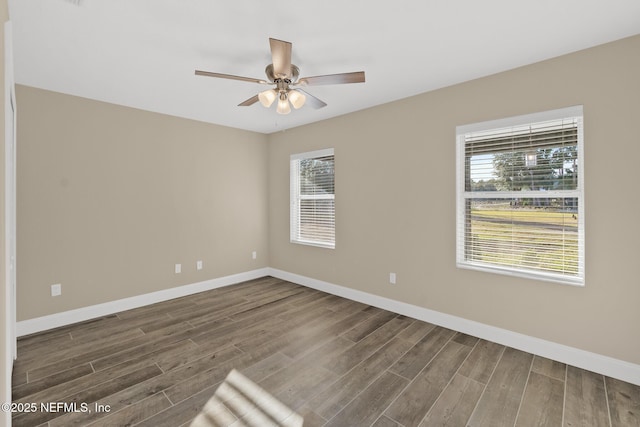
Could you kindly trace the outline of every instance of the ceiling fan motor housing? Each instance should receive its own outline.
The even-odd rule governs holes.
[[[280,80],[288,81],[289,84],[294,83],[298,80],[299,74],[299,68],[295,65],[291,63],[291,68],[290,75],[282,79],[275,76],[273,64],[266,65],[265,71],[268,81],[275,83]]]

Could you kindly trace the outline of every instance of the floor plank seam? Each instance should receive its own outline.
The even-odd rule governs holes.
[[[568,376],[568,366],[565,366],[564,384],[563,393],[563,405],[562,412],[561,425],[564,426],[565,424],[565,418],[566,406],[567,398]]]
[[[504,356],[505,351],[507,347],[503,347],[500,355],[497,359],[493,368],[491,374],[487,380],[486,384],[484,384],[484,387],[473,409],[470,414],[468,421],[472,418],[484,396],[489,385],[498,367]]]
[[[359,392],[337,412],[333,416],[328,419],[326,424],[330,423],[336,417],[349,407],[349,405],[353,402],[362,394],[367,390],[370,385],[376,383],[373,381],[366,387],[365,387]],[[393,419],[387,415],[385,415],[385,411],[393,404],[402,393],[403,390],[399,392],[395,398],[391,400],[389,404],[382,410],[380,412],[380,417],[384,415],[391,419]],[[383,374],[386,373],[402,378],[404,378],[399,375],[389,371],[385,370],[378,378]],[[399,422],[395,421],[400,425],[403,426]]]
[[[444,348],[448,343],[452,341],[455,336],[455,334],[453,334],[440,348],[427,362],[414,376],[413,378],[409,378],[399,373],[391,371],[390,372],[395,374],[396,375],[409,381],[407,385],[407,387],[425,370]],[[402,390],[401,394],[404,390]],[[414,346],[417,345],[416,343]]]
[[[381,412],[381,415],[377,418],[382,418],[383,416],[395,422],[398,426],[402,427],[406,427],[404,425],[397,420],[391,416],[385,413],[389,406],[391,406],[391,403],[385,410]]]
[[[609,426],[612,427],[613,425],[613,421],[612,421],[610,405],[609,398],[608,387],[606,379],[604,376],[599,376],[602,378],[604,390],[605,400],[606,404],[609,423]]]
[[[402,425],[401,423],[387,414],[386,412],[403,394],[411,385],[414,381],[392,371],[391,372],[388,368],[387,372],[397,376],[404,379],[407,379],[408,381],[406,385],[403,389],[399,390],[397,394],[384,409],[381,413],[381,415],[385,415],[386,417],[391,419],[397,423],[397,424]],[[413,379],[417,378],[419,374],[434,359],[432,357],[427,364],[423,368]]]
[[[449,380],[431,406],[425,414],[418,425],[422,425],[422,424],[428,417],[434,407],[435,407],[447,388],[450,386],[456,376],[459,375],[459,371],[461,370],[465,363],[469,358],[480,342],[480,339],[478,339],[465,358],[460,364]],[[468,418],[465,422],[465,425],[469,420]],[[474,379],[469,378],[469,380],[474,381]],[[482,384],[477,381],[474,382]],[[472,415],[470,413],[469,417]]]
[[[356,369],[356,367],[363,363],[370,357],[372,356],[378,352],[387,344],[389,340],[387,340],[373,351],[366,357],[353,367],[343,374],[342,375],[338,374],[341,377]],[[406,329],[406,327],[396,333],[395,336]],[[395,374],[401,377],[403,377],[401,375],[397,374]]]
[[[525,395],[529,386],[529,382],[534,362],[536,357],[534,356],[531,361],[527,375],[527,379],[526,379],[524,388],[522,391],[522,393],[519,404],[514,421],[514,427],[517,425],[518,418],[523,404]]]
[[[368,382],[368,384],[362,388],[359,392],[355,394],[353,398],[346,403],[338,412],[328,419],[322,416],[321,417],[326,420],[325,424],[328,422],[345,408],[359,396],[372,384],[386,372],[388,371],[386,370],[381,371],[381,372]],[[368,357],[367,357],[351,369],[344,374],[340,376],[332,383],[319,392],[314,397],[328,389],[348,375],[351,371],[355,370],[358,366],[368,360]],[[391,366],[401,357],[400,355],[391,365]],[[313,397],[307,401],[307,402],[312,401]]]
[[[166,373],[164,369],[162,369],[162,368],[158,363],[156,360],[155,366],[159,368],[158,369],[163,373],[161,374],[165,374]]]
[[[175,406],[175,404],[169,397],[166,393],[165,390],[167,389],[165,389],[160,392],[161,393],[162,393],[167,400],[168,400],[171,405],[171,406]]]

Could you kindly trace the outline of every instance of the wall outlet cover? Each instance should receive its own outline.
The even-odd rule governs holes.
[[[56,296],[60,296],[61,294],[61,284],[55,284],[51,285],[51,296],[55,297]]]

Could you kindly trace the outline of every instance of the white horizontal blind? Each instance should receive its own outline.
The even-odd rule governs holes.
[[[291,187],[290,199],[291,203],[290,222],[290,238],[291,242],[331,248],[335,248],[335,210],[334,149],[326,149],[317,151],[292,155],[290,162],[290,179]]]
[[[473,268],[580,285],[584,283],[584,217],[582,159],[582,111],[573,108],[569,111],[556,109],[557,118],[545,117],[545,121],[535,121],[535,116],[516,117],[512,126],[496,128],[487,127],[472,131],[458,132],[457,262],[459,267]]]

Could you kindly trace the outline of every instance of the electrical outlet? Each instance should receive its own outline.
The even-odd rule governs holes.
[[[202,260],[198,260],[196,263],[196,266],[197,270],[202,270],[203,268],[203,262]]]
[[[396,273],[391,272],[389,275],[389,283],[392,284],[396,284]]]
[[[253,260],[257,259],[257,253],[258,252],[254,251],[252,253],[252,259],[255,259]]]
[[[51,296],[53,297],[62,295],[61,294],[61,284],[54,284],[52,285],[51,286]]]
[[[175,264],[175,273],[177,274],[181,273],[181,264]]]

